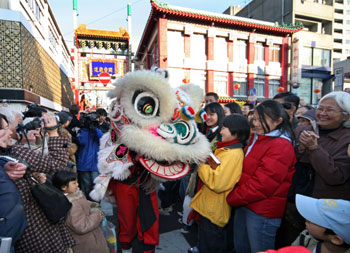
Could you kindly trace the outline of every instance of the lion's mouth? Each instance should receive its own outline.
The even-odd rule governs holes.
[[[159,162],[152,159],[145,158],[141,156],[139,159],[139,161],[143,167],[152,173],[159,177],[167,179],[171,179],[175,180],[180,178],[184,176],[188,173],[190,169],[190,165],[187,163],[177,161],[172,163],[170,163],[163,161]]]

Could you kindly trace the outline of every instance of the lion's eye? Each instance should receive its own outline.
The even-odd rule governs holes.
[[[134,105],[136,110],[138,114],[144,117],[153,117],[157,114],[159,106],[159,102],[157,98],[152,93],[148,92],[140,92],[135,99]]]

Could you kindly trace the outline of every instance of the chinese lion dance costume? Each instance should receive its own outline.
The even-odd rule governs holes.
[[[101,175],[95,179],[95,188],[90,195],[94,200],[101,200],[104,196],[107,189],[114,195],[118,209],[117,215],[120,225],[118,236],[124,250],[130,249],[132,240],[137,236],[138,240],[143,243],[143,252],[154,252],[155,247],[159,242],[159,218],[157,198],[155,190],[159,182],[178,179],[184,176],[189,172],[191,164],[204,162],[210,154],[210,145],[205,136],[198,131],[195,119],[199,120],[206,116],[200,108],[204,95],[202,89],[192,84],[185,84],[176,89],[172,89],[166,77],[166,72],[159,71],[138,71],[129,73],[114,84],[115,88],[108,93],[109,98],[115,98],[109,114],[112,124],[111,130],[100,139],[100,151],[98,155],[98,165]]]

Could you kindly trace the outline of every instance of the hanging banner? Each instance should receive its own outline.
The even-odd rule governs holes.
[[[300,86],[301,80],[301,58],[300,60],[302,45],[297,37],[295,38],[294,39],[292,45],[292,74],[291,80],[293,87],[295,87],[296,88]]]
[[[344,81],[344,68],[342,67],[340,68],[338,68],[334,70],[335,79],[334,84],[334,91],[343,91]]]

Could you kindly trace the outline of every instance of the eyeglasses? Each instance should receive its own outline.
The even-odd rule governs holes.
[[[285,109],[290,110],[291,109],[293,105],[290,103],[282,103],[282,105],[284,108]]]
[[[321,107],[317,107],[316,110],[316,112],[323,113],[323,112],[327,114],[334,114],[338,112],[345,112],[341,110],[337,110],[333,108],[327,108]]]

